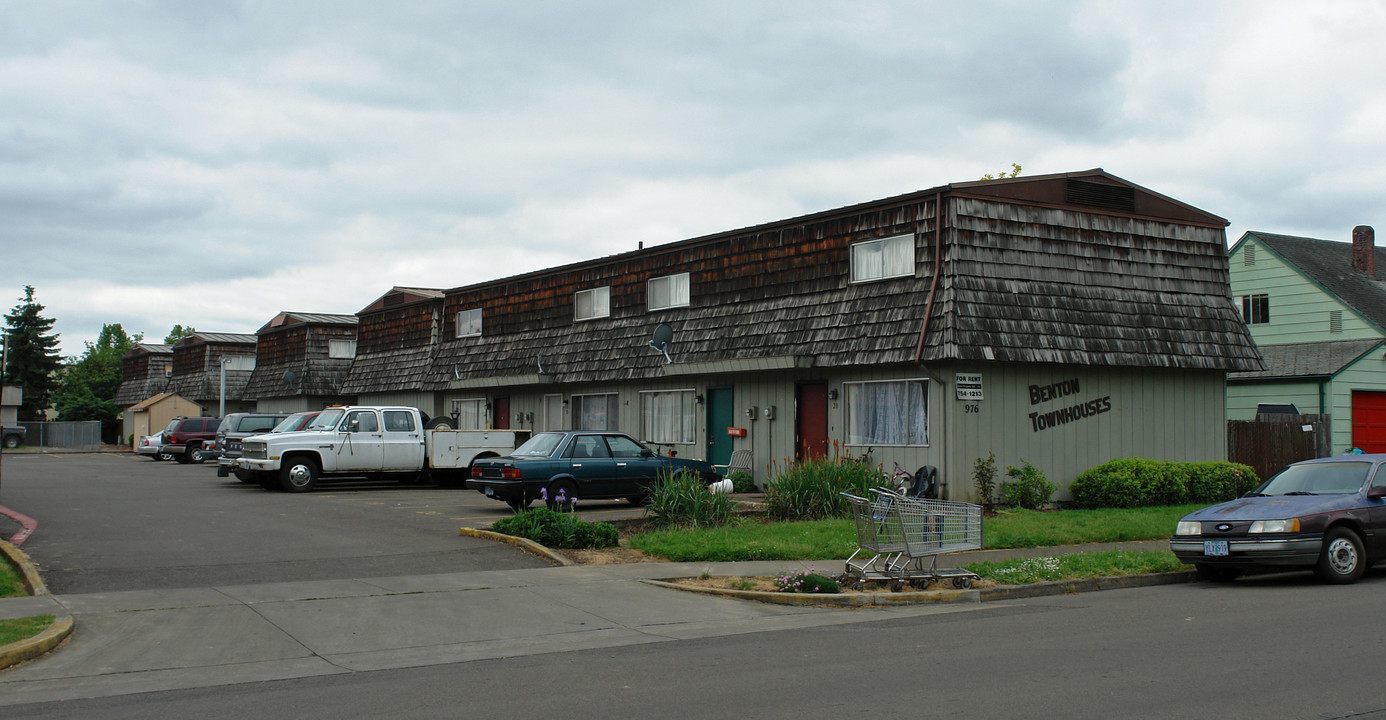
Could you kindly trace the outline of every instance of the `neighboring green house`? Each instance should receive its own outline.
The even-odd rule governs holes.
[[[1255,417],[1258,403],[1294,403],[1303,414],[1328,414],[1332,420],[1332,453],[1339,454],[1354,446],[1370,452],[1386,452],[1386,276],[1386,253],[1375,247],[1372,227],[1354,227],[1350,243],[1249,231],[1229,252],[1231,290],[1266,364],[1266,371],[1229,373],[1227,393],[1228,420],[1249,420]]]

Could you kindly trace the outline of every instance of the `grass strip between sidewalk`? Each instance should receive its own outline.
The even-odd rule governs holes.
[[[55,615],[40,615],[22,618],[0,620],[0,647],[38,635],[50,626],[55,620]]]

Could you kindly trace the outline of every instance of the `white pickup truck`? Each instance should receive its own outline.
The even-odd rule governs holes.
[[[267,489],[278,487],[288,492],[310,492],[322,476],[396,476],[403,480],[418,478],[423,473],[442,483],[465,485],[473,459],[507,455],[517,444],[517,432],[508,430],[453,430],[446,417],[430,421],[415,407],[345,406],[326,409],[300,431],[251,436],[242,441],[242,455],[233,462],[232,471],[242,480],[257,481]]]

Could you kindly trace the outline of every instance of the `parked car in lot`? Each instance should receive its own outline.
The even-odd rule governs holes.
[[[137,453],[143,455],[148,456],[153,460],[160,461],[173,459],[173,454],[163,451],[162,446],[162,433],[142,437],[136,449]]]
[[[4,448],[15,448],[24,443],[26,438],[27,428],[23,426],[15,425],[12,425],[3,427],[3,437],[0,441]]]
[[[204,462],[212,452],[211,446],[214,442],[217,428],[221,418],[211,417],[179,417],[171,421],[162,434],[162,450],[170,454],[180,463],[192,463],[196,464]]]
[[[1180,520],[1169,544],[1178,559],[1193,565],[1200,579],[1227,581],[1249,568],[1312,568],[1325,583],[1354,583],[1375,560],[1386,558],[1386,454],[1337,456],[1295,463],[1240,498],[1191,513]]]
[[[552,506],[560,496],[568,500],[628,498],[633,503],[643,503],[660,474],[694,472],[707,484],[721,480],[709,463],[699,460],[661,456],[629,435],[617,432],[566,431],[538,433],[507,456],[473,461],[469,486],[494,499],[503,501],[517,510],[542,497]]]
[[[231,473],[231,469],[234,459],[240,457],[242,452],[242,440],[247,437],[268,432],[288,417],[288,413],[230,413],[222,419],[216,431],[214,447],[218,461],[217,477],[228,477]]]

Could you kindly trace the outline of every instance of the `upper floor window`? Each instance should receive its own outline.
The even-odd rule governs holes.
[[[610,287],[602,287],[575,292],[575,320],[585,320],[608,317],[610,313]]]
[[[256,357],[248,355],[236,355],[232,356],[222,356],[221,361],[227,371],[253,371],[256,366]]]
[[[1239,296],[1236,300],[1241,309],[1244,321],[1248,324],[1264,324],[1270,322],[1269,301],[1269,294],[1255,294]]]
[[[481,308],[473,308],[473,309],[458,311],[456,318],[456,337],[463,337],[480,336],[482,333],[482,312]]]
[[[649,310],[656,310],[677,307],[685,307],[689,305],[689,273],[683,273],[651,279],[647,283],[648,293],[647,306]]]
[[[914,275],[914,236],[909,234],[852,244],[850,250],[851,282],[863,282],[887,278]]]
[[[329,342],[329,358],[342,358],[347,359],[354,358],[356,354],[356,340],[332,339]]]

